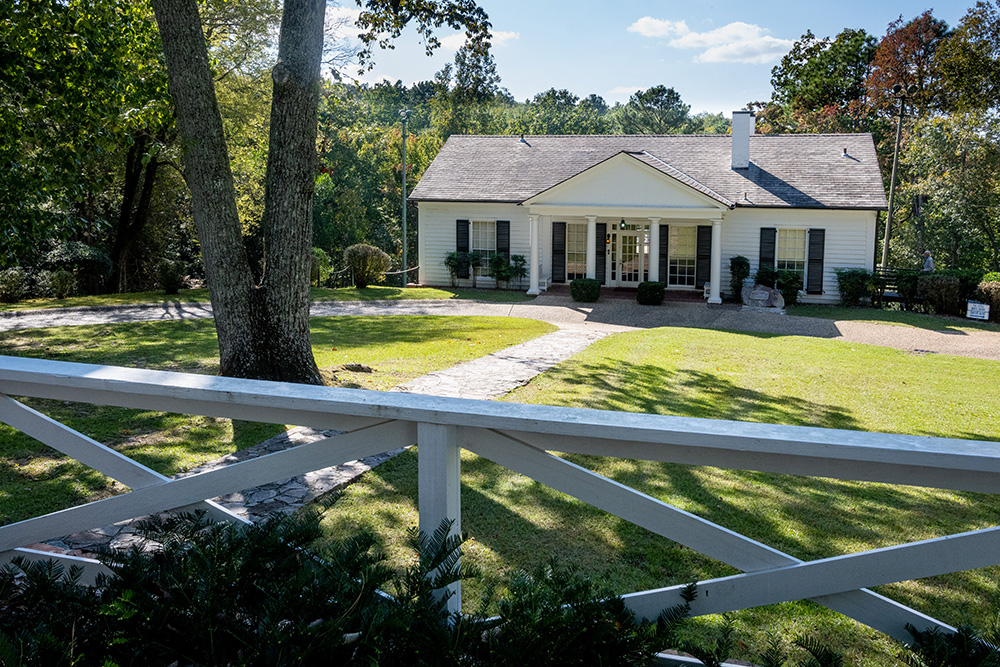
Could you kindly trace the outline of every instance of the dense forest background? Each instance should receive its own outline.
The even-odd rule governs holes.
[[[156,24],[146,3],[129,0],[39,0],[5,4],[0,10],[0,158],[5,186],[0,190],[0,269],[21,267],[40,296],[50,286],[38,277],[57,270],[73,271],[79,292],[132,291],[156,286],[164,260],[180,261],[191,276],[199,276],[199,249],[179,160],[184,148],[178,138]],[[850,28],[823,38],[807,32],[772,70],[772,98],[747,102],[757,113],[757,132],[871,132],[876,140],[887,188],[901,103],[892,86],[914,90],[906,94],[890,266],[914,266],[924,248],[932,248],[939,268],[1000,269],[1000,14],[996,0],[973,5],[957,26],[950,27],[928,12],[892,23],[881,37]],[[327,253],[336,269],[347,246],[364,241],[385,250],[399,268],[402,252],[402,109],[410,110],[407,131],[407,187],[411,190],[450,134],[728,133],[730,111],[694,114],[668,82],[634,93],[627,103],[609,106],[601,96],[551,88],[519,102],[504,89],[488,47],[468,44],[430,81],[368,85],[333,75],[355,56],[331,40],[325,58],[318,141],[313,245]],[[251,254],[264,257],[261,225],[270,109],[273,42],[281,10],[278,0],[207,0],[200,6],[236,184],[239,215]],[[407,240],[411,267],[416,263],[416,210],[411,204]]]

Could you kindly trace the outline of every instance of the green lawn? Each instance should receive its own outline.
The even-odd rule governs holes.
[[[378,286],[371,286],[363,289],[351,288],[326,288],[312,287],[310,292],[312,301],[362,301],[385,300],[440,299],[468,299],[495,302],[517,302],[528,301],[533,298],[520,291],[455,288],[451,289],[422,287],[405,288]],[[119,306],[171,303],[210,303],[208,288],[182,290],[176,295],[168,295],[158,291],[72,297],[64,299],[33,299],[11,304],[0,304],[0,312],[9,311],[74,307]]]
[[[507,400],[605,409],[992,440],[1000,440],[1000,362],[935,355],[917,355],[890,349],[817,339],[671,328],[624,334],[605,339],[511,394]],[[1000,496],[592,457],[572,456],[574,462],[803,559],[813,559],[995,525],[1000,509]],[[530,566],[553,556],[587,569],[621,593],[734,573],[730,568],[466,452],[463,456],[463,528],[473,536],[466,553],[487,572]],[[417,523],[414,453],[410,452],[370,473],[326,513],[325,524],[335,535],[366,525],[382,534],[393,557],[403,559],[402,530]],[[736,615],[752,648],[762,647],[766,628],[790,638],[803,634],[817,635],[848,651],[849,664],[870,666],[894,664],[895,647],[881,635],[813,604],[804,602],[770,606]],[[879,591],[953,623],[970,620],[984,626],[996,609],[998,567],[883,587]],[[474,604],[482,587],[473,581],[464,586],[466,600]]]
[[[476,358],[555,330],[553,326],[537,321],[508,318],[398,317],[313,318],[312,335],[316,359],[334,383],[345,386],[385,389],[431,371]],[[235,434],[230,420],[53,401],[31,400],[31,406],[162,473],[173,474],[266,439],[284,430],[283,426],[239,422]],[[0,354],[38,357],[58,360],[203,373],[217,373],[217,345],[213,323],[209,320],[172,321],[56,328],[11,332],[0,336]],[[60,455],[8,427],[0,425],[0,524],[9,523],[120,492],[124,489],[102,475]],[[344,363],[359,363],[375,369],[373,373],[350,373],[336,368]]]
[[[804,304],[787,307],[786,311],[790,315],[836,320],[868,322],[900,326],[906,326],[937,331],[964,331],[973,330],[1000,331],[1000,325],[993,323],[957,317],[931,315],[899,310],[885,310],[874,308],[849,308],[838,306]]]

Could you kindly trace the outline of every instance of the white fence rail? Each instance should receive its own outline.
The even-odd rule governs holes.
[[[460,530],[460,449],[465,449],[741,570],[742,574],[700,582],[693,614],[715,613],[808,598],[897,638],[910,639],[903,625],[951,627],[871,591],[865,587],[1000,564],[1000,528],[986,529],[870,551],[805,562],[557,457],[553,451],[984,492],[1000,490],[1000,448],[997,443],[490,402],[264,382],[0,356],[0,420],[130,487],[128,493],[0,527],[0,559],[51,556],[23,546],[163,510],[202,507],[217,518],[241,520],[206,499],[416,443],[419,447],[418,470],[420,529],[432,530],[446,517]],[[340,430],[343,434],[188,477],[169,479],[25,406],[9,396],[35,397]],[[679,601],[679,585],[625,595],[626,602],[638,615],[650,618]],[[77,559],[96,573],[97,562]],[[449,603],[460,606],[460,588]]]

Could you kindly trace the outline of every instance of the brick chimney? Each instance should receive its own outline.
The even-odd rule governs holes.
[[[754,134],[755,116],[750,110],[733,111],[732,124],[732,169],[748,169],[750,161],[749,148],[749,136]]]

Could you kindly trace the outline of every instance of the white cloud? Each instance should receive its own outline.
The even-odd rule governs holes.
[[[668,45],[675,48],[702,50],[693,60],[697,62],[734,62],[754,64],[765,64],[776,61],[791,49],[793,41],[770,36],[769,31],[757,25],[740,22],[734,22],[706,32],[692,32],[683,21],[678,22],[656,19],[646,16],[631,25],[627,30],[649,37],[670,38]]]
[[[466,34],[461,32],[449,35],[440,39],[442,49],[449,51],[457,51],[466,41]],[[495,31],[491,33],[491,44],[495,47],[501,47],[512,41],[519,39],[520,35],[518,32],[502,31]]]
[[[521,37],[518,32],[504,31],[495,31],[491,33],[491,41],[493,46],[505,46],[509,42],[517,40]]]
[[[657,19],[647,16],[638,20],[629,27],[628,31],[637,33],[646,37],[655,37],[660,38],[686,34],[691,32],[684,21],[674,22],[667,20]]]

